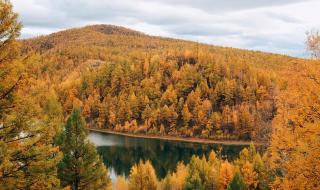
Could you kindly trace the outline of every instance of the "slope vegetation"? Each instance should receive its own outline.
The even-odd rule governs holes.
[[[80,107],[91,127],[108,129],[121,132],[218,139],[268,141],[271,129],[271,122],[276,113],[275,98],[279,92],[286,87],[285,79],[280,74],[291,64],[300,60],[286,56],[261,52],[214,46],[181,40],[150,36],[139,32],[121,27],[109,25],[94,25],[81,28],[71,29],[49,35],[21,41],[23,49],[22,53],[31,55],[29,59],[33,66],[30,70],[36,82],[40,83],[57,94],[62,105],[65,115],[69,114],[74,107]]]

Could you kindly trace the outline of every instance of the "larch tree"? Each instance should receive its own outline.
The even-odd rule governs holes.
[[[278,104],[278,111],[277,116],[273,122],[273,131],[270,149],[270,154],[271,168],[275,174],[275,179],[272,185],[273,189],[320,189],[320,161],[319,157],[320,153],[320,132],[319,128],[320,124],[320,100],[319,96],[320,90],[320,78],[319,71],[320,65],[319,61],[313,61],[308,63],[300,63],[292,66],[288,72],[289,81],[287,90],[279,95]]]
[[[28,65],[26,64],[28,57],[24,58],[19,57],[19,51],[16,39],[20,35],[21,24],[18,20],[18,15],[13,12],[11,3],[7,0],[0,0],[0,97],[0,187],[5,190],[18,189],[55,189],[59,188],[59,180],[57,177],[57,171],[56,166],[60,159],[59,148],[52,144],[55,133],[56,124],[53,120],[44,118],[44,111],[41,107],[29,88],[28,83],[30,79],[26,72]],[[46,111],[50,112],[51,107]],[[50,122],[50,126],[46,125]]]
[[[246,162],[241,169],[241,171],[243,178],[245,184],[247,189],[256,189],[256,188],[258,184],[258,174],[255,172],[252,164],[248,162]]]
[[[68,119],[64,130],[58,140],[58,144],[59,144],[64,155],[62,160],[58,166],[58,175],[61,181],[62,188],[69,186],[73,190],[89,190],[93,189],[100,190],[106,190],[111,189],[111,181],[106,168],[100,157],[97,152],[95,147],[88,139],[88,131],[85,127],[85,122],[80,113],[80,109],[74,109],[71,115]]]
[[[233,176],[233,166],[227,161],[225,161],[225,162],[221,164],[219,179],[219,189],[223,190],[227,189],[229,182],[232,180]]]
[[[246,188],[246,186],[241,175],[239,171],[236,171],[231,182],[229,184],[227,188],[227,190],[245,190]]]
[[[177,163],[176,172],[170,173],[168,173],[166,177],[161,181],[160,189],[163,190],[183,190],[188,174],[188,168],[181,162]]]
[[[121,176],[118,176],[115,183],[114,188],[114,190],[129,190],[129,187],[127,182],[125,178]]]
[[[184,188],[186,190],[199,189],[199,190],[203,189],[203,190],[208,188],[205,187],[209,185],[208,180],[209,182],[209,177],[210,169],[209,165],[205,157],[203,156],[201,159],[197,156],[193,156],[188,166],[189,174],[186,179],[186,182]]]
[[[130,172],[129,181],[129,189],[132,190],[157,190],[158,182],[154,169],[149,160],[145,162],[141,161],[140,162],[132,167]]]

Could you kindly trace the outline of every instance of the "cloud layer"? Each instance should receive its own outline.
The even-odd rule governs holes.
[[[22,37],[31,37],[43,34],[46,34],[67,28],[84,26],[90,24],[102,23],[120,25],[132,28],[153,35],[159,35],[198,41],[211,44],[258,50],[266,51],[290,55],[303,57],[307,55],[305,48],[305,32],[312,29],[320,29],[320,24],[318,21],[320,17],[320,1],[316,0],[226,0],[147,0],[68,0],[28,0],[28,2],[19,0],[12,0],[15,10],[19,13],[24,26],[22,33]]]

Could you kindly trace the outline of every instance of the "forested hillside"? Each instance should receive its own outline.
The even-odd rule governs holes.
[[[91,189],[104,190],[114,189],[119,190],[184,190],[219,189],[223,190],[248,189],[284,189],[311,190],[320,188],[320,96],[320,32],[310,33],[307,39],[307,46],[316,60],[299,59],[281,55],[220,47],[179,40],[149,36],[142,33],[121,27],[106,25],[98,25],[64,31],[31,39],[17,40],[22,26],[9,0],[0,0],[0,189],[7,190],[17,189],[40,190],[62,189],[67,190]],[[164,178],[160,179],[149,160],[142,160],[131,167],[130,174],[127,179],[119,176],[113,185],[108,171],[95,147],[89,140],[87,127],[97,128],[128,133],[141,133],[147,135],[159,135],[232,140],[251,140],[267,146],[266,151],[262,155],[253,144],[241,151],[238,158],[232,161],[221,156],[221,151],[212,152],[207,156],[192,156],[190,163],[179,163],[174,171],[169,171]]]
[[[72,29],[28,40],[22,40],[22,54],[33,55],[28,59],[33,63],[32,71],[34,79],[56,92],[63,106],[63,114],[68,115],[74,107],[80,107],[84,116],[91,127],[108,129],[122,132],[219,139],[234,139],[266,141],[271,131],[271,122],[275,114],[275,97],[279,91],[285,87],[285,83],[276,73],[297,59],[280,55],[229,48],[220,47],[179,40],[149,36],[142,33],[121,27],[108,25],[95,25],[76,29]]]

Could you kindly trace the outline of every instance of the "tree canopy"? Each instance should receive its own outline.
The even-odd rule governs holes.
[[[61,161],[58,166],[58,175],[61,181],[62,188],[69,186],[73,190],[89,190],[93,189],[102,190],[106,190],[111,189],[111,181],[108,172],[96,150],[95,146],[90,142],[88,140],[88,131],[85,127],[85,123],[84,119],[80,116],[80,110],[76,109],[72,112],[66,123],[65,129],[59,138],[58,142],[64,155]]]

